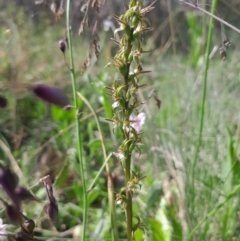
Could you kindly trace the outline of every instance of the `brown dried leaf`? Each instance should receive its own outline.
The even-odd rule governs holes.
[[[98,0],[93,0],[92,4],[92,8],[98,13],[100,12],[100,4]]]
[[[99,42],[97,37],[94,37],[93,42],[93,47],[96,58],[98,59],[100,52],[100,47]]]
[[[96,21],[93,28],[92,33],[93,37],[95,35],[97,35],[97,26],[98,22]]]
[[[225,61],[226,57],[226,50],[225,52],[224,48],[220,48],[219,51],[220,57],[222,61]]]
[[[87,3],[83,4],[83,5],[80,10],[80,11],[85,13],[86,12],[88,7],[88,3]]]
[[[55,16],[57,13],[57,7],[55,2],[52,2],[50,6],[50,9],[53,13]]]
[[[80,35],[81,35],[84,29],[84,22],[82,21],[80,25],[80,27],[78,33]]]
[[[49,0],[36,0],[35,3],[36,5],[40,5],[44,7],[47,7],[48,5]]]
[[[81,68],[81,73],[84,73],[89,66],[91,66],[91,55],[89,52]]]
[[[61,4],[58,6],[57,5],[55,2],[52,2],[50,6],[50,9],[53,13],[55,17],[55,20],[58,21],[60,19],[64,12],[63,4],[63,0],[59,3]]]
[[[161,106],[161,100],[155,95],[154,94],[155,104],[158,108],[159,110]]]

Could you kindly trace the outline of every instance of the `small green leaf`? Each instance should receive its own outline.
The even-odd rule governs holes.
[[[135,241],[143,241],[143,236],[144,234],[142,230],[141,229],[137,229],[135,233],[134,232]]]

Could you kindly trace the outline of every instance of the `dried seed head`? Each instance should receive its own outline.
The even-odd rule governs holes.
[[[40,201],[39,199],[35,197],[25,188],[21,186],[17,186],[14,191],[15,193],[21,201],[27,201],[25,200],[34,201]]]
[[[55,202],[51,201],[49,201],[46,208],[46,211],[48,215],[51,220],[55,220],[57,218],[58,212],[58,207],[56,201]]]
[[[223,44],[227,49],[231,44],[231,43],[228,39],[224,39],[226,40],[223,40]]]
[[[100,53],[100,49],[99,40],[98,36],[95,36],[93,40],[93,47],[96,58],[98,59]]]
[[[159,110],[161,106],[161,100],[155,95],[154,94],[155,104],[158,108]]]
[[[2,95],[0,93],[0,108],[5,108],[7,106],[8,102],[6,98]]]
[[[25,220],[22,226],[22,227],[28,234],[32,234],[34,230],[35,226],[35,222],[31,219],[26,219],[28,220]]]
[[[6,208],[5,213],[6,211],[6,216],[7,216],[10,222],[18,224],[19,223],[21,223],[22,217],[20,212],[18,208],[15,206],[11,204],[12,205],[7,205]]]
[[[91,66],[91,59],[92,57],[90,53],[89,52],[85,60],[84,59],[84,63],[82,65],[81,70],[82,75],[88,67]]]
[[[225,61],[226,57],[226,51],[222,48],[220,48],[219,51],[220,57],[222,61]]]
[[[64,40],[60,40],[58,43],[58,45],[60,49],[64,54],[65,52],[65,50],[67,46],[65,41]]]
[[[63,91],[54,87],[49,86],[42,84],[36,84],[31,86],[31,90],[32,90],[34,94],[42,100],[50,104],[53,104],[62,107],[69,105],[69,100],[68,98]]]
[[[53,192],[52,183],[49,175],[39,180],[44,184],[44,185],[46,189],[47,195],[49,200],[46,207],[46,211],[51,220],[55,220],[57,218],[58,212],[58,207],[57,202],[53,194]]]
[[[92,4],[92,8],[98,13],[100,12],[100,4],[98,0],[93,0]]]

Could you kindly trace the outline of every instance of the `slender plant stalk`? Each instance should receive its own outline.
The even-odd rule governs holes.
[[[195,169],[198,159],[199,150],[201,145],[202,139],[202,134],[204,121],[205,107],[207,88],[207,82],[209,63],[209,56],[211,48],[212,39],[214,24],[214,19],[215,18],[211,17],[209,23],[209,29],[208,34],[206,51],[205,55],[204,74],[202,88],[202,97],[200,115],[198,138],[194,157],[193,162],[191,168],[191,192],[192,190],[191,196],[192,194],[191,208],[192,216],[194,213],[195,186],[194,188],[195,180],[194,173]],[[218,0],[213,0],[211,10],[212,15],[216,10]]]
[[[132,241],[132,221],[133,217],[132,208],[132,195],[130,191],[131,190],[126,189],[127,206],[126,207],[127,228],[127,233],[128,241]],[[131,152],[126,151],[125,158],[126,158],[125,165],[125,179],[127,185],[131,180]],[[125,64],[127,67],[127,71],[124,77],[124,81],[126,92],[126,94],[129,89],[129,80],[130,64],[128,63],[128,59],[129,58],[125,58]],[[127,57],[129,56],[132,49],[132,41],[133,31],[132,29],[129,38],[127,42],[127,48],[126,55]],[[129,102],[126,102],[125,107],[123,110],[123,120],[129,121],[130,116],[129,111]],[[124,131],[124,138],[125,140],[129,140],[130,136],[129,137],[129,132]],[[129,150],[129,144],[126,150]]]
[[[11,167],[13,170],[17,175],[20,179],[25,181],[24,175],[22,171],[14,157],[11,152],[11,151],[7,145],[0,139],[0,146],[0,150],[1,148],[4,153],[5,151],[5,155],[9,158],[9,160]],[[0,133],[0,137],[1,139],[2,135]],[[25,184],[27,183],[23,183]]]
[[[132,241],[132,220],[133,216],[132,211],[132,195],[130,191],[128,191],[126,192],[127,202],[127,207],[126,211],[127,217],[127,230],[128,240],[131,241]],[[131,179],[131,172],[130,174],[131,168],[131,155],[129,155],[129,156],[126,160],[126,169],[125,178],[127,182],[128,183]]]
[[[111,218],[112,230],[112,235],[113,241],[117,241],[118,239],[118,234],[117,223],[115,206],[114,193],[114,189],[113,184],[112,177],[108,160],[112,155],[111,153],[110,157],[107,157],[107,153],[105,145],[105,142],[101,126],[100,124],[96,113],[87,99],[79,92],[77,92],[78,95],[88,107],[93,114],[94,117],[100,134],[100,138],[102,146],[103,153],[104,159],[105,160],[104,164],[101,168],[89,189],[92,189],[93,185],[101,173],[103,169],[104,166],[106,166],[107,178],[108,196],[109,206],[109,210]]]
[[[129,3],[128,9],[119,17],[115,15],[113,16],[120,26],[119,28],[114,31],[115,37],[117,32],[123,32],[120,41],[113,39],[114,42],[118,44],[119,49],[110,65],[112,65],[120,71],[122,77],[121,80],[115,78],[113,85],[106,88],[112,92],[110,94],[114,102],[112,106],[113,108],[113,118],[108,120],[114,123],[114,128],[118,127],[122,135],[122,141],[118,148],[116,155],[123,168],[125,175],[125,186],[117,193],[116,198],[117,202],[125,212],[126,216],[127,230],[127,240],[131,241],[135,240],[134,235],[137,229],[141,229],[141,224],[140,217],[138,222],[133,228],[133,217],[132,196],[136,187],[142,178],[131,170],[132,153],[135,149],[139,150],[139,145],[141,142],[141,133],[136,130],[134,126],[135,121],[132,120],[131,115],[137,112],[142,103],[139,101],[137,93],[140,87],[139,82],[138,75],[145,74],[149,72],[144,70],[141,64],[140,59],[141,54],[149,52],[142,49],[142,34],[147,31],[151,31],[151,27],[148,27],[148,21],[145,15],[154,9],[153,2],[147,7],[144,6],[141,0],[130,0]]]
[[[97,181],[104,169],[106,165],[109,161],[113,154],[114,153],[110,153],[107,158],[102,165],[94,179],[88,188],[87,192],[90,192],[94,187]]]
[[[72,41],[70,27],[71,29],[70,22],[70,0],[67,0],[66,7],[66,20],[67,30],[68,42],[69,52],[70,66],[70,70],[72,85],[73,94],[74,104],[77,109],[76,118],[76,122],[77,142],[77,152],[79,160],[79,166],[82,184],[83,194],[83,223],[81,236],[81,240],[84,241],[85,239],[86,234],[87,214],[88,209],[87,204],[87,200],[86,183],[84,171],[84,161],[82,155],[82,139],[80,133],[80,123],[78,119],[78,107],[77,98],[76,81],[76,77],[74,67],[73,55],[72,46]]]

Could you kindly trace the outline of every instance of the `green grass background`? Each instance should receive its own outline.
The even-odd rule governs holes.
[[[190,187],[190,171],[197,143],[201,103],[203,75],[203,59],[205,48],[200,43],[207,28],[207,23],[199,21],[199,17],[192,13],[187,16],[190,42],[187,47],[188,54],[183,54],[180,48],[174,55],[172,45],[158,48],[154,44],[150,36],[146,36],[145,49],[155,49],[151,54],[145,55],[141,61],[147,70],[153,72],[141,78],[141,83],[146,84],[139,92],[141,100],[146,102],[141,109],[147,116],[143,129],[143,144],[141,154],[135,153],[133,159],[133,170],[147,176],[134,196],[134,212],[141,217],[145,225],[145,232],[137,231],[136,240],[171,241],[188,240],[188,236],[196,225],[203,222],[190,239],[199,241],[240,240],[239,228],[239,193],[230,194],[239,183],[240,177],[239,150],[240,130],[239,105],[240,81],[239,46],[238,35],[232,31],[226,30],[233,44],[227,51],[226,61],[220,61],[218,49],[210,60],[208,75],[204,125],[202,136],[202,141],[194,174],[194,199]],[[21,88],[13,88],[19,83],[33,83],[40,82],[62,88],[71,99],[71,88],[70,77],[61,52],[58,48],[58,40],[64,36],[64,19],[56,23],[52,23],[43,12],[39,12],[42,24],[35,25],[31,20],[31,16],[24,14],[20,8],[15,15],[12,6],[1,12],[0,65],[0,92],[8,98],[9,104],[6,109],[0,109],[0,163],[9,164],[11,159],[20,166],[24,178],[20,179],[19,183],[32,187],[32,191],[44,201],[39,204],[32,203],[23,205],[23,209],[27,216],[36,221],[36,238],[47,240],[78,240],[83,212],[82,207],[82,192],[76,155],[76,134],[73,126],[75,113],[71,110],[67,112],[57,107],[47,106],[30,93]],[[104,86],[111,86],[112,79],[120,77],[113,68],[105,68],[115,50],[110,40],[112,33],[101,31],[99,35],[101,49],[99,61],[92,57],[92,64],[83,75],[79,71],[87,55],[88,41],[86,36],[80,37],[75,32],[73,38],[74,58],[77,75],[77,88],[89,101],[99,116],[106,140],[107,149],[109,153],[115,150],[114,145],[118,144],[119,133],[113,133],[111,125],[104,120],[111,111],[111,100],[106,96]],[[110,222],[108,214],[106,180],[103,172],[94,190],[89,193],[88,202],[90,207],[87,230],[89,240],[110,240]],[[98,131],[93,117],[87,107],[79,100],[81,115],[81,129],[83,141],[84,155],[87,164],[85,170],[90,184],[104,161]],[[54,190],[59,204],[59,219],[54,223],[49,221],[44,211],[46,197],[43,186],[38,184],[39,178],[50,171],[55,172]],[[120,165],[112,158],[111,165],[117,190],[124,185]],[[117,210],[120,238],[125,241],[125,216],[119,206]],[[216,29],[211,50],[216,46],[220,46],[222,41],[221,33]],[[156,106],[153,93],[162,101],[160,111]],[[1,210],[0,217],[7,223],[3,210]],[[9,225],[9,231],[14,232],[16,227]],[[213,215],[209,215],[210,211],[217,210]],[[190,211],[194,206],[194,214]],[[217,207],[226,200],[224,205]]]

